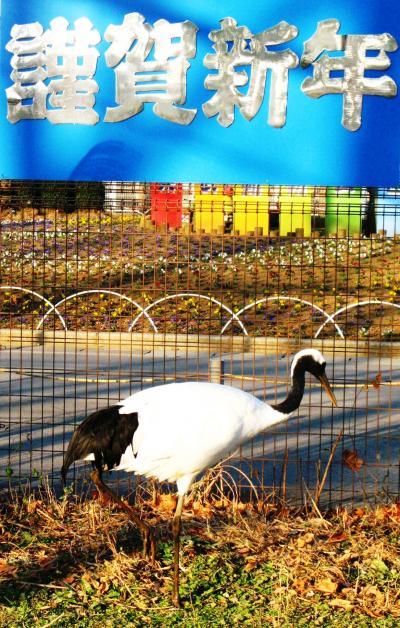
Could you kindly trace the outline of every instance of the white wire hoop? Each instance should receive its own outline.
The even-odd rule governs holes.
[[[129,331],[132,331],[135,326],[142,316],[147,314],[148,311],[157,305],[164,302],[168,300],[180,298],[194,298],[203,299],[213,303],[217,305],[223,309],[231,315],[231,320],[234,320],[238,323],[242,330],[244,335],[247,337],[248,333],[242,322],[237,315],[233,311],[220,301],[212,297],[203,294],[193,293],[176,293],[178,294],[168,295],[157,300],[148,305],[142,312],[138,314],[129,327]],[[221,330],[221,334],[223,333]]]
[[[63,317],[57,308],[57,305],[53,305],[48,299],[39,293],[35,291],[23,287],[15,286],[5,286],[0,286],[0,290],[5,291],[9,290],[11,291],[13,290],[18,291],[32,295],[41,300],[45,302],[50,308],[49,312],[54,311],[58,316],[62,325],[63,325],[64,330],[67,330],[67,326]],[[40,322],[36,329],[40,329]]]
[[[283,296],[275,295],[277,296],[266,297],[259,300],[253,302],[245,306],[235,314],[239,316],[249,309],[263,303],[275,300],[282,300],[298,302],[302,303],[308,306],[324,315],[327,319],[324,323],[325,326],[329,321],[334,325],[340,337],[343,339],[344,335],[342,330],[338,324],[333,320],[333,316],[329,315],[326,311],[311,302],[300,298],[288,296]],[[221,331],[221,335],[224,333],[228,326],[232,323],[233,319],[231,318],[225,325]],[[317,335],[320,330],[319,329],[315,337],[317,339]]]
[[[367,300],[354,303],[348,305],[340,308],[333,313],[331,317],[332,320],[342,313],[350,310],[354,308],[359,307],[366,305],[377,305],[390,306],[400,310],[400,305],[391,302],[375,299]],[[315,338],[317,338],[324,328],[328,321],[325,321],[320,327],[315,334]]]
[[[326,320],[321,324],[314,336],[316,340],[327,324],[331,322],[342,340],[345,336],[342,327],[334,320],[341,314],[352,309],[368,305],[379,305],[387,307],[393,307],[400,310],[400,304],[377,299],[365,300],[349,304],[338,309],[332,315],[322,308],[307,300],[302,298],[283,295],[276,295],[260,299],[252,302],[235,312],[221,301],[213,297],[199,293],[180,293],[168,295],[157,300],[144,307],[133,299],[116,291],[104,289],[92,289],[77,292],[62,299],[55,304],[41,294],[33,290],[19,286],[9,285],[0,285],[0,291],[17,291],[32,295],[47,304],[49,308],[42,316],[36,327],[38,331],[53,311],[57,315],[65,331],[69,330],[66,322],[58,308],[66,302],[81,296],[96,294],[103,294],[113,296],[128,302],[139,310],[138,314],[129,325],[128,331],[132,332],[139,320],[144,316],[151,326],[155,334],[160,332],[153,318],[147,313],[154,307],[169,300],[191,298],[202,299],[214,304],[221,308],[231,316],[221,329],[220,335],[224,334],[227,328],[235,321],[239,326],[245,336],[249,335],[244,323],[240,320],[240,316],[246,311],[263,303],[279,300],[301,303],[310,307],[324,316]]]
[[[57,308],[69,300],[74,299],[80,296],[91,294],[106,294],[117,297],[128,302],[133,305],[140,310],[143,315],[147,318],[155,333],[159,332],[150,316],[148,316],[142,306],[128,296],[119,293],[111,290],[99,289],[93,289],[91,290],[87,290],[72,294],[59,301],[54,305],[49,302],[51,306],[49,310],[44,314],[38,324],[37,329],[40,329],[43,324],[52,311],[57,311]],[[67,327],[64,321],[64,327],[67,331]]]

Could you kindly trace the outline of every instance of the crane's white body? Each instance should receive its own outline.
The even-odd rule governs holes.
[[[108,494],[119,506],[128,511],[131,520],[142,530],[145,553],[154,559],[155,551],[155,540],[151,529],[132,508],[120,500],[102,481],[101,475],[104,468],[113,468],[156,478],[160,481],[176,482],[179,495],[172,526],[174,541],[174,580],[173,601],[175,606],[179,607],[179,556],[181,519],[184,497],[197,475],[231,453],[240,445],[270,427],[289,418],[299,406],[303,397],[305,382],[305,372],[309,372],[321,382],[336,407],[337,403],[325,373],[326,363],[321,353],[313,348],[299,352],[294,358],[291,371],[291,387],[284,401],[273,407],[264,403],[254,396],[239,389],[218,384],[193,382],[171,384],[150,388],[134,394],[114,406],[97,411],[87,417],[76,429],[68,446],[61,471],[64,482],[69,466],[79,459],[92,460],[95,466],[91,476],[100,492]]]
[[[177,482],[178,493],[182,495],[188,490],[196,475],[217,462],[253,436],[290,416],[282,414],[254,396],[239,389],[228,386],[210,383],[189,382],[163,385],[147,389],[134,394],[118,404],[121,414],[138,413],[138,427],[134,435],[132,444],[126,449],[116,469],[156,478],[160,481]]]

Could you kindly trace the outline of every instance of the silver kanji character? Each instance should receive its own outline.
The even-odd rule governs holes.
[[[314,68],[313,77],[309,77],[304,80],[302,86],[302,92],[315,99],[327,94],[338,93],[344,95],[342,124],[347,130],[356,131],[361,125],[362,104],[364,95],[376,95],[388,97],[394,97],[397,92],[396,84],[389,76],[375,77],[365,77],[365,70],[386,70],[390,65],[390,61],[385,51],[393,52],[397,49],[397,41],[389,34],[385,33],[378,35],[351,35],[343,36],[337,35],[341,25],[337,19],[330,19],[318,23],[317,31],[310,39],[305,42],[301,63],[302,67],[306,67],[312,63]],[[332,57],[325,55],[320,56],[323,51],[343,51],[345,55]],[[374,56],[366,56],[369,50],[380,52]],[[342,73],[344,77],[335,77],[331,74],[338,71]]]
[[[99,53],[94,46],[101,41],[100,35],[89,20],[85,16],[74,21],[75,30],[70,30],[68,21],[62,17],[58,17],[50,22],[51,29],[46,32],[47,39],[46,60],[48,77],[62,77],[50,80],[48,87],[50,96],[49,103],[53,107],[48,109],[47,118],[54,123],[76,123],[92,125],[99,121],[99,116],[93,109],[95,102],[94,94],[98,92],[98,83],[93,79],[96,69]]]
[[[290,41],[298,35],[298,28],[283,21],[272,28],[254,36],[246,26],[238,27],[235,19],[228,17],[221,20],[221,29],[212,31],[209,36],[214,45],[215,54],[207,54],[203,62],[207,68],[219,72],[206,76],[205,87],[216,92],[203,106],[203,111],[207,117],[218,115],[217,121],[226,128],[234,122],[234,109],[236,105],[245,119],[250,120],[256,115],[263,101],[267,73],[270,69],[271,85],[270,90],[268,123],[274,127],[282,127],[286,121],[286,116],[288,85],[288,69],[298,66],[298,56],[290,50],[272,51],[267,47]],[[242,66],[250,66],[252,72],[249,76]],[[248,85],[247,93],[243,93],[238,88]]]
[[[43,28],[39,22],[23,24],[15,24],[12,28],[10,33],[12,38],[6,45],[6,50],[12,53],[11,64],[13,69],[10,76],[14,84],[6,89],[6,93],[8,108],[7,118],[10,122],[15,123],[22,119],[44,119],[46,115],[46,106],[47,88],[43,81],[47,78],[47,73],[43,66],[45,65],[45,56],[46,40],[43,34]]]
[[[24,119],[48,119],[54,123],[70,123],[95,124],[99,118],[93,109],[95,101],[94,95],[98,90],[98,85],[92,78],[95,72],[99,53],[94,47],[101,39],[98,31],[94,30],[90,21],[84,17],[75,21],[75,30],[69,30],[69,23],[64,17],[57,17],[50,23],[51,28],[45,32],[39,23],[16,25],[11,30],[12,38],[5,48],[14,54],[10,62],[14,69],[11,75],[14,85],[6,90],[8,105],[8,118],[12,123]]]
[[[105,54],[108,67],[116,68],[116,100],[118,107],[107,108],[105,121],[110,122],[122,121],[142,111],[145,102],[153,102],[153,112],[160,117],[184,125],[189,124],[197,113],[197,109],[187,109],[177,106],[186,103],[186,74],[190,65],[188,60],[196,55],[196,36],[197,28],[192,22],[171,23],[162,19],[155,22],[153,26],[145,23],[145,18],[137,12],[125,15],[122,25],[110,25],[105,32],[105,39],[112,43]],[[148,60],[148,55],[153,51],[154,60]]]

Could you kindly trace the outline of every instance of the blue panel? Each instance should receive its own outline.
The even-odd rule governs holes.
[[[201,107],[213,94],[203,86],[208,72],[203,63],[205,54],[213,52],[208,35],[211,30],[218,29],[220,20],[229,15],[256,34],[284,20],[300,29],[297,38],[280,48],[293,50],[301,58],[304,42],[314,34],[318,21],[335,18],[341,22],[341,34],[378,34],[389,32],[400,43],[400,3],[396,0],[370,0],[361,4],[356,0],[311,0],[301,3],[285,0],[249,3],[242,0],[205,0],[201,2],[162,0],[70,0],[66,3],[59,0],[2,0],[0,71],[1,75],[0,121],[1,144],[0,176],[4,178],[170,181],[195,181],[354,186],[366,185],[399,186],[400,109],[399,97],[364,96],[361,128],[354,133],[341,126],[343,98],[339,93],[312,99],[301,92],[301,85],[306,76],[312,76],[312,67],[289,69],[287,122],[283,128],[273,128],[267,124],[269,91],[268,78],[264,101],[257,115],[250,121],[245,120],[236,108],[234,124],[227,128],[220,126],[215,118],[206,118]],[[78,17],[87,16],[103,38],[97,46],[100,55],[95,78],[100,88],[94,108],[101,118],[95,126],[52,124],[47,120],[22,120],[14,124],[7,121],[5,89],[10,86],[11,54],[5,50],[13,24],[39,21],[46,30],[51,20],[62,15],[72,24]],[[122,122],[104,123],[105,108],[115,106],[115,70],[106,66],[104,55],[110,44],[103,39],[108,24],[121,24],[124,15],[132,11],[139,11],[151,25],[161,17],[172,22],[190,20],[198,26],[197,51],[187,75],[187,107],[199,109],[191,125],[182,126],[157,117],[153,112],[151,103],[146,103],[142,112]],[[400,85],[400,50],[388,53],[392,66],[384,72]],[[381,76],[382,72],[375,71],[370,76]]]

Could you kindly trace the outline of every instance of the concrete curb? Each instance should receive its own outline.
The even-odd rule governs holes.
[[[1,349],[35,346],[46,346],[54,350],[77,347],[82,348],[99,348],[111,350],[144,352],[143,351],[165,352],[178,351],[192,352],[227,353],[292,353],[302,348],[313,346],[328,354],[336,353],[345,353],[351,355],[386,355],[395,356],[400,355],[400,343],[394,342],[361,341],[336,338],[318,339],[292,339],[269,337],[232,336],[184,334],[119,332],[93,332],[54,330],[50,331],[15,329],[0,329],[0,345]]]

